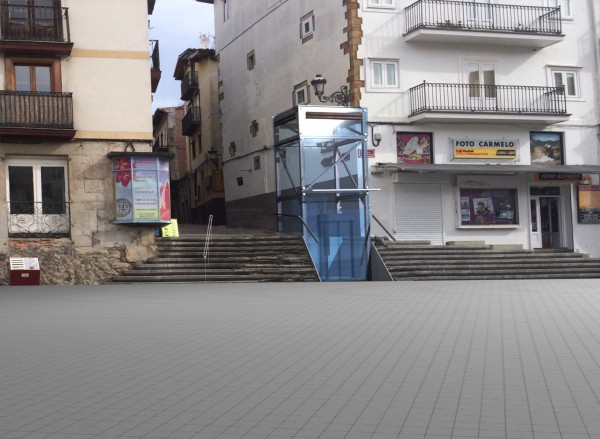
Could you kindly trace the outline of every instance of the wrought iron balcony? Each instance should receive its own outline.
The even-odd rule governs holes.
[[[151,89],[152,93],[155,93],[161,78],[160,60],[159,45],[159,40],[150,40],[150,46],[151,58],[150,56],[151,64]]]
[[[60,236],[67,236],[70,232],[70,204],[67,202],[42,202],[20,201],[11,201],[8,206],[9,211],[8,219],[9,235],[12,237],[37,237]]]
[[[72,93],[34,92],[27,92],[0,90],[0,136],[49,137],[72,138],[75,133],[73,123],[73,112]]]
[[[405,9],[405,31],[404,36],[406,41],[420,41],[458,43],[491,44],[532,47],[545,47],[563,40],[560,8],[514,5],[507,5],[445,0],[420,0]]]
[[[410,117],[413,122],[461,121],[481,121],[503,123],[526,123],[535,122],[551,124],[567,120],[569,116],[566,106],[566,100],[563,87],[522,86],[482,85],[435,83],[424,83],[409,89],[410,107]]]
[[[63,55],[70,55],[73,44],[70,40],[68,9],[60,7],[50,7],[19,5],[0,0],[0,51],[12,50],[21,53],[37,53]]]
[[[194,93],[198,88],[198,73],[194,71],[189,71],[191,72],[186,73],[182,80],[181,89],[181,100],[187,101],[190,100]]]
[[[183,135],[187,136],[191,136],[200,128],[201,124],[201,114],[200,107],[193,106],[195,107],[189,107],[182,121],[182,131]]]
[[[160,141],[161,140],[157,138],[154,143],[153,145],[152,152],[167,152],[167,154],[170,150],[170,146],[168,145],[162,145]]]

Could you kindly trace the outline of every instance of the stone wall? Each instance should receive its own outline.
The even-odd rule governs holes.
[[[130,263],[126,261],[126,254],[125,247],[104,248],[97,251],[84,253],[78,252],[71,239],[62,239],[27,241],[10,240],[10,255],[0,254],[0,285],[9,285],[9,257],[37,257],[40,265],[42,285],[87,285],[100,284],[110,280],[114,276],[130,267]]]

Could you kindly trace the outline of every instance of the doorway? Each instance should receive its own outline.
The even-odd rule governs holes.
[[[555,249],[564,247],[562,234],[561,213],[561,200],[560,196],[533,195],[530,197],[531,221],[531,227],[530,232],[532,248]]]

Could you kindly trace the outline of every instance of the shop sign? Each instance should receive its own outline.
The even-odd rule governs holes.
[[[579,181],[583,175],[579,173],[537,173],[535,177],[535,181]]]
[[[469,139],[457,140],[453,140],[454,158],[459,158],[480,159],[484,158],[505,159],[512,159],[516,158],[518,140],[504,140],[482,139]]]
[[[120,155],[112,157],[113,171],[113,176],[115,187],[115,224],[169,223],[171,219],[170,208],[169,158],[163,157],[158,157],[150,155],[144,156],[124,156]]]
[[[600,185],[578,185],[578,223],[583,224],[600,224]]]

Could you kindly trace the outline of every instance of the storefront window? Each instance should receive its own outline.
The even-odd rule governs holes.
[[[485,226],[508,225],[518,225],[517,198],[517,193],[516,189],[472,189],[460,188],[460,222],[461,226]]]

